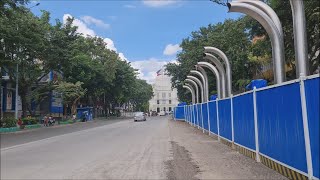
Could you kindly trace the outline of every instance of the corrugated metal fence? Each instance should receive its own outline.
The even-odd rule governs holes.
[[[319,179],[319,140],[319,123],[320,119],[319,114],[319,85],[319,74],[303,79],[285,82],[281,84],[258,89],[234,96],[230,98],[212,101],[206,103],[176,107],[174,110],[174,116],[176,120],[184,120],[190,124],[197,127],[210,135],[216,135],[218,139],[238,150],[242,153],[260,162],[286,176],[292,179]]]

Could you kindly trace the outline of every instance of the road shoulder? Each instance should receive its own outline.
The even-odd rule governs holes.
[[[171,137],[172,141],[177,143],[179,146],[183,147],[190,153],[190,157],[196,164],[199,168],[199,173],[194,177],[197,179],[287,179],[287,178],[272,170],[260,163],[258,163],[252,159],[245,156],[225,145],[217,141],[217,139],[207,134],[203,134],[201,130],[195,128],[184,122],[180,121],[169,120],[169,125]]]

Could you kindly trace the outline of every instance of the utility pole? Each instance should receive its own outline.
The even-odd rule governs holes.
[[[18,95],[19,97],[18,92],[18,76],[19,78],[18,74],[19,70],[18,69],[18,64],[17,62],[16,71],[16,85],[15,100],[15,119],[18,119]]]

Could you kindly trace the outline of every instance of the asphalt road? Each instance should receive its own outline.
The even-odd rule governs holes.
[[[117,122],[102,124],[96,127],[93,125],[89,128],[76,131],[66,130],[68,133],[55,134],[50,137],[45,136],[39,131],[27,132],[30,133],[39,133],[38,139],[30,135],[25,136],[27,140],[22,142],[24,132],[19,137],[19,141],[16,140],[14,134],[8,134],[5,136],[1,136],[2,140],[9,139],[15,143],[10,144],[6,143],[6,147],[1,147],[1,179],[227,179],[286,179],[274,171],[232,150],[228,147],[218,142],[213,138],[203,134],[199,130],[189,126],[183,122],[178,122],[170,120],[166,117],[153,117],[144,122],[133,122],[133,120],[122,120]],[[69,129],[74,129],[70,125]]]
[[[3,148],[11,147],[13,146],[22,144],[39,140],[56,136],[75,132],[93,128],[114,123],[123,121],[123,119],[100,119],[102,120],[98,120],[83,122],[78,122],[74,124],[58,125],[53,126],[34,129],[27,129],[20,131],[9,133],[4,133],[0,134],[0,147]]]

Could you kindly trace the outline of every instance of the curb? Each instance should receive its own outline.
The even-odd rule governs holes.
[[[0,128],[0,133],[6,133],[15,132],[23,130],[23,129],[18,128],[20,127],[12,127],[10,128]],[[39,124],[35,124],[33,125],[25,125],[24,129],[32,129],[41,128],[41,125]]]
[[[20,129],[17,127],[11,127],[9,128],[0,128],[0,133],[14,132],[18,131]]]

